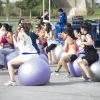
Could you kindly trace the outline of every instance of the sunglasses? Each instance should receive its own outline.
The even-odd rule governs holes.
[[[40,28],[36,26],[35,28]]]

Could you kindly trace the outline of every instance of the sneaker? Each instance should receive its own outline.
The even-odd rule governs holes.
[[[0,68],[3,70],[8,69],[6,67],[2,67],[4,68]]]
[[[16,86],[16,82],[12,82],[11,80],[9,81],[8,82],[3,85],[5,86]]]
[[[80,79],[85,80],[83,76],[81,77],[77,78]]]
[[[18,75],[18,69],[15,73],[14,71],[14,75]]]
[[[72,77],[72,74],[68,73],[70,74],[67,74],[63,77],[68,78]]]
[[[51,62],[49,62],[49,65],[53,65],[53,63]]]
[[[55,72],[55,71],[50,74],[52,75],[57,75],[57,76],[61,74],[59,72]]]
[[[85,82],[94,82],[92,78],[90,78],[85,80],[83,81]]]

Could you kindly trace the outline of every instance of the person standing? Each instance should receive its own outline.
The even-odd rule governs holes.
[[[58,12],[60,16],[59,22],[58,20],[57,24],[62,28],[63,28],[67,22],[67,15],[63,10],[61,7],[59,10],[58,8]]]

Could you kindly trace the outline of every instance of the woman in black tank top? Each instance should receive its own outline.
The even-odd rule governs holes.
[[[94,41],[92,39],[91,35],[89,33],[91,30],[91,24],[89,23],[83,23],[81,26],[81,30],[82,34],[84,34],[85,35],[84,42],[80,43],[84,45],[85,56],[83,56],[81,60],[78,61],[78,64],[81,70],[83,70],[88,78],[86,81],[90,82],[93,81],[89,71],[87,67],[88,66],[89,66],[95,62],[98,61],[99,57],[99,56],[96,49],[95,49],[93,45],[94,45]]]

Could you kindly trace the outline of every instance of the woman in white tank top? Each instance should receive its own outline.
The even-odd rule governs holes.
[[[29,35],[29,31],[31,27],[31,24],[29,23],[22,23],[20,29],[20,33],[19,33],[17,38],[16,45],[18,48],[20,52],[19,51],[19,55],[8,62],[8,68],[11,80],[3,85],[8,86],[17,85],[15,84],[14,71],[14,65],[20,65],[25,62],[31,60],[35,58],[38,58],[38,55],[36,49],[33,47],[31,39]]]
[[[53,34],[52,29],[50,23],[45,23],[44,29],[45,31],[45,35],[44,35],[47,40],[47,46],[46,51],[48,55],[49,64],[53,64],[52,61],[51,50],[53,50],[57,45],[57,41],[55,39],[54,32]]]

